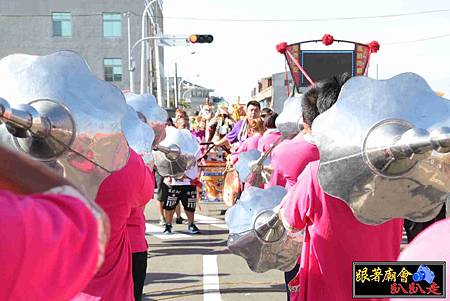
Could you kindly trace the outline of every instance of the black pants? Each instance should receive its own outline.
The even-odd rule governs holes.
[[[135,301],[141,301],[142,299],[143,289],[146,276],[147,262],[147,252],[140,252],[136,253],[132,253],[132,272],[134,287],[134,295]]]
[[[284,273],[285,277],[285,282],[287,294],[287,300],[290,301],[290,294],[288,286],[289,282],[295,278],[295,277],[298,273],[300,265],[297,263],[295,267],[290,271]]]
[[[407,235],[408,241],[408,243],[412,241],[420,232],[424,230],[429,226],[438,221],[446,218],[446,205],[444,204],[441,210],[436,217],[429,221],[425,222],[416,222],[405,219],[404,221],[404,225],[405,231]]]

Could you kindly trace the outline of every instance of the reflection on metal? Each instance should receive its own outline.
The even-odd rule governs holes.
[[[139,117],[151,127],[155,133],[155,137],[153,146],[155,146],[161,142],[165,137],[165,126],[168,115],[166,111],[158,105],[154,96],[153,95],[145,94],[141,95],[128,92],[129,93],[125,93],[125,97],[128,104],[134,108],[138,113]]]
[[[153,155],[158,172],[161,176],[168,176],[177,178],[182,177],[187,170],[195,165],[197,159],[200,154],[200,146],[196,138],[186,129],[177,129],[173,127],[166,127],[166,138],[162,141],[154,148]]]
[[[301,100],[301,96],[296,96],[294,97],[290,97],[286,99],[284,103],[283,110],[277,118],[276,121],[276,125],[277,129],[281,132],[283,136],[289,139],[293,137],[303,130],[302,107]]]
[[[261,154],[261,152],[256,149],[251,149],[251,150],[238,154],[238,161],[236,165],[236,169],[239,175],[240,181],[249,183],[253,186],[260,186],[261,184],[268,183],[271,175],[270,163],[270,159],[267,154]]]
[[[252,271],[257,272],[263,272],[273,269],[277,269],[285,271],[291,270],[295,265],[303,244],[303,235],[293,235],[286,231],[274,208],[278,206],[286,193],[285,189],[279,186],[275,186],[268,189],[262,189],[255,187],[250,187],[244,190],[240,198],[236,204],[227,211],[225,219],[229,229],[228,247],[231,252],[244,258]]]
[[[145,163],[151,167],[154,165],[152,153],[152,147],[155,135],[151,127],[142,121],[138,116],[137,112],[129,105],[127,105],[127,111],[122,121],[122,129],[129,145],[135,152],[142,156]]]
[[[349,80],[343,87],[337,103],[327,111],[317,117],[313,124],[313,135],[320,152],[321,163],[319,171],[319,182],[327,193],[343,200],[349,205],[358,219],[367,224],[379,224],[397,217],[401,217],[420,222],[429,220],[437,215],[450,190],[450,102],[436,95],[422,77],[412,73],[404,73],[387,80],[378,81],[365,77],[356,77]]]
[[[266,161],[270,156],[274,148],[285,139],[290,139],[297,135],[303,128],[301,97],[297,96],[288,98],[284,103],[283,110],[276,120],[276,127],[282,134],[280,138],[271,145],[264,153],[260,154],[258,159],[252,159],[253,161],[248,164],[242,164],[240,169],[243,174],[247,178],[246,182],[258,187],[261,184],[267,184],[269,181],[273,170],[269,166],[270,162]]]
[[[91,199],[95,198],[99,185],[109,173],[121,168],[126,164],[129,152],[127,143],[121,129],[121,121],[126,111],[126,104],[122,93],[117,87],[98,79],[91,72],[85,61],[76,53],[69,51],[62,51],[46,56],[35,56],[20,54],[10,55],[0,60],[0,119],[4,122],[0,127],[0,142],[14,149],[22,151],[39,160],[44,161],[61,172],[84,193]]]

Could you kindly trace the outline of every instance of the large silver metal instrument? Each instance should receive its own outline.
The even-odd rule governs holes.
[[[153,130],[155,134],[155,138],[153,143],[153,147],[159,144],[165,137],[165,132],[166,122],[168,115],[166,111],[158,105],[154,96],[153,95],[145,94],[140,95],[129,92],[125,94],[126,102],[135,109],[142,121],[148,124]]]
[[[285,100],[282,111],[279,115],[276,120],[276,125],[277,129],[281,132],[283,137],[289,139],[293,137],[303,130],[302,106],[301,101],[301,96],[293,96]]]
[[[166,138],[162,141],[154,148],[153,155],[159,174],[164,177],[168,176],[176,178],[182,177],[187,170],[195,165],[196,161],[200,155],[200,145],[195,137],[186,129],[177,129],[174,127],[166,127]]]
[[[436,95],[422,77],[412,73],[404,73],[387,80],[375,80],[365,77],[356,77],[351,79],[343,86],[337,102],[332,108],[317,117],[312,126],[314,139],[320,151],[320,160],[319,181],[325,192],[346,202],[360,221],[369,224],[379,224],[396,217],[405,218],[419,222],[430,220],[437,215],[446,199],[450,189],[450,101]]]
[[[137,153],[142,157],[144,162],[152,168],[154,163],[153,161],[152,150],[155,135],[152,128],[148,124],[144,122],[138,117],[138,113],[129,105],[127,105],[127,111],[122,121],[122,129],[125,135],[127,141],[130,147]]]
[[[255,187],[250,187],[244,190],[240,198],[236,204],[227,211],[225,219],[229,229],[228,247],[231,252],[244,258],[252,271],[261,273],[273,269],[279,269],[285,271],[291,270],[295,265],[303,244],[303,235],[300,233],[293,235],[288,233],[285,229],[281,221],[278,216],[278,211],[273,209],[279,205],[286,192],[284,188],[276,186],[268,189],[262,189]]]
[[[240,181],[249,183],[254,186],[259,186],[268,183],[273,169],[270,166],[270,156],[274,148],[285,139],[291,139],[303,129],[303,124],[301,98],[299,95],[285,100],[283,110],[277,118],[276,121],[276,126],[282,135],[276,142],[263,153],[262,153],[257,150],[252,150],[239,154],[237,166],[236,168],[239,174]]]
[[[1,143],[14,149],[25,153],[36,159],[47,163],[58,170],[89,198],[94,199],[100,184],[110,173],[123,167],[128,159],[129,149],[121,128],[121,121],[127,110],[126,103],[122,93],[117,87],[99,79],[92,73],[84,60],[76,53],[69,51],[63,51],[45,56],[35,56],[20,54],[11,55],[0,60],[0,120],[4,122],[0,127]]]
[[[268,183],[270,179],[271,170],[270,169],[270,159],[268,155],[263,153],[256,149],[251,149],[238,155],[238,161],[236,164],[236,171],[238,172],[240,181],[249,183],[253,186],[259,187],[261,184]]]

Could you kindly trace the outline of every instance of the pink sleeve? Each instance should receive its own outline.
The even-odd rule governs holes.
[[[248,140],[244,140],[241,144],[236,151],[231,154],[232,158],[233,165],[234,165],[238,162],[238,158],[240,153],[245,152],[248,150],[248,142],[245,142]]]
[[[148,203],[153,197],[154,195],[155,182],[155,178],[154,174],[151,169],[147,166],[145,165],[144,169],[146,169],[142,171],[142,180],[140,188],[138,191],[137,203],[137,207],[141,207]]]
[[[286,179],[284,176],[280,167],[281,165],[278,155],[278,154],[275,147],[275,151],[273,151],[270,157],[271,159],[271,165],[273,169],[273,171],[269,182],[267,186],[265,187],[272,187],[277,185],[280,186],[284,187],[286,184]]]
[[[0,190],[0,236],[2,240],[0,244],[0,300],[69,300],[84,288],[93,276],[96,270],[98,259],[98,244],[97,222],[90,210],[79,200],[70,196],[56,195],[42,195],[20,196]]]
[[[313,182],[311,176],[310,165],[308,165],[299,177],[298,181],[288,192],[281,202],[280,216],[286,228],[292,231],[298,231],[303,229],[307,224],[312,222],[313,218],[313,205],[312,199],[314,196]]]

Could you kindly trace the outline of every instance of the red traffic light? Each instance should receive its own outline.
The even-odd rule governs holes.
[[[213,40],[213,36],[211,35],[207,35],[191,34],[188,39],[190,43],[211,43]]]

